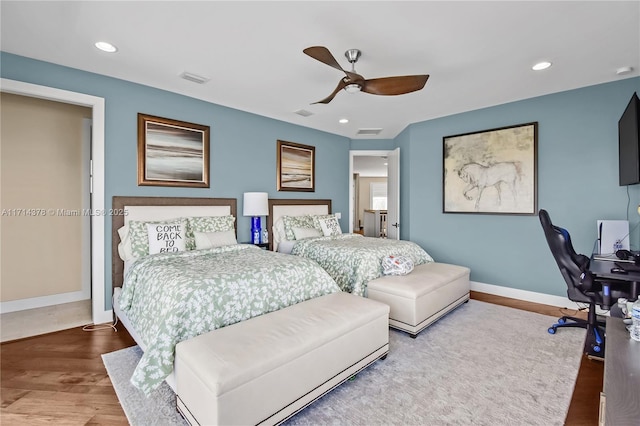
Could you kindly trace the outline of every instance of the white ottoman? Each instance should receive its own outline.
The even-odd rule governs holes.
[[[339,292],[312,299],[266,314],[215,330],[179,343],[176,347],[175,368],[178,410],[191,425],[272,425],[280,423],[378,359],[386,357],[389,349],[388,305],[347,293]]]
[[[470,269],[466,267],[434,262],[416,266],[410,274],[402,276],[384,276],[371,281],[367,285],[367,297],[384,303],[390,306],[389,325],[394,328],[408,332],[414,339],[418,333],[444,315],[469,300],[470,285],[469,281]]]

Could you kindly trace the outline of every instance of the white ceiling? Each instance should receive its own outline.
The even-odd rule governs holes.
[[[328,1],[233,1],[55,2],[1,1],[1,47],[3,51],[144,84],[245,111],[356,139],[359,129],[382,128],[380,135],[361,138],[392,138],[412,123],[541,95],[640,75],[640,1],[503,1],[495,2],[473,1],[373,1],[332,2]],[[344,74],[301,53],[304,48],[316,45],[326,46],[345,70],[350,67],[344,55],[345,50],[358,47],[363,53],[355,69],[366,78],[429,73],[430,77],[423,91],[393,97],[341,92],[329,105],[309,105],[329,95]],[[92,44],[98,40],[110,41],[120,49],[115,55],[98,51]],[[185,71],[212,79],[203,86],[178,78]],[[545,71],[533,72],[530,66],[541,60],[550,60],[554,65]],[[620,76],[615,71],[622,66],[634,67],[631,73]],[[314,113],[307,118],[293,113],[301,108]],[[350,119],[348,124],[337,123],[343,117]]]
[[[388,171],[387,156],[371,155],[358,155],[353,157],[353,173],[357,173],[362,177],[387,177]]]

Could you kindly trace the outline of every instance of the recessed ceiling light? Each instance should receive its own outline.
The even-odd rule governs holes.
[[[617,69],[616,72],[619,75],[624,75],[629,73],[634,70],[633,69],[633,68],[629,66],[625,66]]]
[[[348,119],[344,118],[340,119],[339,118],[339,123],[344,124],[348,123],[349,121]]]
[[[95,47],[105,52],[112,53],[116,52],[118,50],[116,46],[110,43],[102,41],[95,43]]]
[[[542,70],[549,68],[552,64],[551,62],[546,61],[542,61],[533,65],[532,69],[537,71]]]

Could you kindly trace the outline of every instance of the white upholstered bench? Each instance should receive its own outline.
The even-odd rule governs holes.
[[[389,307],[379,302],[340,292],[313,299],[213,331],[179,343],[176,348],[175,368],[178,409],[191,424],[212,425],[235,425],[275,424],[286,419],[379,358],[385,358],[389,348]]]
[[[418,333],[435,321],[468,300],[470,291],[469,277],[470,269],[461,266],[432,262],[416,266],[410,274],[401,276],[384,276],[371,281],[367,285],[367,297],[374,300],[380,301],[390,306],[390,313],[389,326],[407,332],[415,338]]]

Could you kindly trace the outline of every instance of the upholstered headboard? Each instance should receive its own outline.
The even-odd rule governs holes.
[[[331,214],[331,199],[269,199],[269,215],[267,218],[267,223],[269,235],[270,247],[271,250],[277,250],[277,246],[274,245],[273,224],[283,216],[297,216],[309,214],[314,215]]]
[[[175,197],[136,197],[114,196],[112,203],[113,210],[112,221],[112,284],[114,288],[122,286],[124,269],[124,263],[118,253],[118,246],[120,239],[117,231],[131,220],[163,220],[180,217],[215,216],[231,215],[237,218],[237,200],[233,198],[197,198]]]

